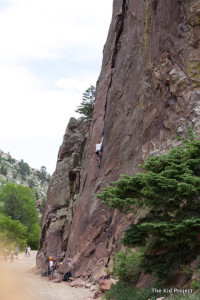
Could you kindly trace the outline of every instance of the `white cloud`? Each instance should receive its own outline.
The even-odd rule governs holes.
[[[99,68],[102,57],[102,52],[111,19],[111,8],[112,0],[79,0],[74,1],[64,0],[5,0],[6,6],[0,6],[0,38],[1,42],[0,53],[0,95],[1,103],[0,126],[0,149],[10,152],[15,158],[15,149],[18,157],[25,158],[27,162],[42,165],[42,158],[47,164],[47,169],[52,172],[52,165],[55,165],[59,143],[61,142],[68,121],[71,116],[78,116],[74,112],[81,100],[82,94],[90,85],[95,83],[100,72]],[[32,146],[35,142],[35,149],[40,149],[40,155],[36,155]],[[47,64],[54,66],[48,70]],[[48,160],[46,154],[47,144],[48,146]],[[60,61],[56,69],[56,61]],[[66,75],[63,67],[62,62],[66,69]],[[38,159],[39,163],[35,163]]]
[[[39,81],[35,78],[24,68],[14,68],[8,67],[0,70],[1,94],[3,94],[4,98],[1,104],[1,112],[2,112],[0,120],[0,127],[5,129],[0,131],[0,138],[5,137],[10,137],[43,136],[55,136],[64,131],[67,121],[74,112],[75,108],[80,102],[82,92],[69,89],[61,82],[68,83],[72,82],[75,87],[75,83],[80,84],[83,88],[84,84],[78,80],[66,79],[57,82],[55,85],[61,89],[42,90],[43,82]]]
[[[0,13],[0,33],[1,45],[4,45],[0,49],[0,57],[4,56],[8,59],[25,58],[29,57],[37,59],[52,57],[56,57],[62,54],[63,49],[67,50],[71,47],[85,45],[89,43],[90,47],[99,48],[105,40],[105,21],[111,13],[107,7],[108,0],[101,0],[101,4],[96,0],[79,1],[59,0],[14,0],[9,2],[10,4],[7,9]]]
[[[61,78],[55,83],[55,87],[57,87],[64,90],[74,91],[78,91],[82,93],[84,91],[89,87],[88,84],[89,80],[85,81],[84,80],[80,80],[73,78]]]

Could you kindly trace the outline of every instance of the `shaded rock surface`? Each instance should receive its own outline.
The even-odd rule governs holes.
[[[134,222],[134,216],[128,218],[107,207],[93,195],[118,178],[122,174],[133,175],[139,170],[138,164],[143,162],[147,156],[160,155],[177,144],[174,135],[185,135],[189,124],[199,135],[200,129],[200,31],[200,5],[198,0],[185,1],[181,0],[122,0],[114,0],[112,20],[103,54],[102,69],[97,84],[96,100],[93,117],[90,129],[85,125],[73,119],[68,126],[58,157],[57,167],[49,187],[47,204],[40,242],[40,248],[37,259],[38,267],[45,269],[45,261],[48,255],[55,255],[62,263],[58,266],[63,273],[71,270],[73,278],[80,277],[92,280],[105,277],[104,267],[109,264],[110,257],[120,246],[120,238],[130,222]],[[103,147],[103,155],[100,168],[94,150],[102,135],[104,136]]]
[[[69,236],[70,228],[76,206],[76,201],[80,187],[80,175],[81,167],[80,167],[85,143],[89,130],[90,122],[77,121],[75,118],[71,118],[67,127],[63,140],[63,142],[59,150],[56,169],[52,177],[47,193],[47,201],[45,211],[40,239],[40,250],[37,256],[37,269],[47,271],[48,263],[48,257],[51,256],[58,259],[57,263],[61,273],[65,274],[66,265],[72,260],[68,259],[65,259],[65,255]]]

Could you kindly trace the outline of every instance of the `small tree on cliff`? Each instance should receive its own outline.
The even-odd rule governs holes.
[[[77,107],[78,108],[74,111],[77,112],[81,115],[80,119],[83,120],[87,120],[92,118],[93,114],[94,104],[95,100],[95,96],[96,90],[94,86],[92,85],[83,93],[81,105]]]
[[[173,269],[177,268],[195,258],[199,250],[199,243],[197,238],[200,233],[200,141],[193,138],[189,140],[183,140],[182,146],[178,146],[169,151],[166,155],[148,158],[143,167],[146,173],[137,173],[135,177],[130,177],[123,174],[123,178],[104,189],[105,190],[96,196],[102,199],[109,207],[116,208],[125,213],[130,212],[134,212],[139,215],[137,223],[131,225],[126,232],[122,242],[127,246],[144,246],[146,250],[143,256],[142,268],[145,273],[155,273],[160,280],[168,277]]]

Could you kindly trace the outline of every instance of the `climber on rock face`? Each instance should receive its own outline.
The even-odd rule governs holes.
[[[101,142],[97,143],[96,146],[95,154],[97,154],[99,161],[99,165],[100,167],[100,163],[102,154],[102,150],[103,136]]]

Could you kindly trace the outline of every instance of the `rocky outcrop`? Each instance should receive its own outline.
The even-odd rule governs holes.
[[[161,154],[165,152],[176,144],[175,135],[185,135],[189,124],[198,134],[200,129],[200,42],[199,38],[200,22],[200,5],[198,0],[185,1],[181,0],[132,0],[114,0],[112,21],[104,51],[101,73],[97,85],[96,99],[93,118],[81,163],[79,194],[72,214],[63,221],[57,214],[57,208],[67,210],[66,199],[70,193],[69,182],[69,172],[73,169],[67,160],[71,161],[69,154],[74,157],[72,152],[65,149],[76,147],[75,142],[68,136],[64,146],[59,153],[59,157],[65,157],[61,168],[59,158],[57,168],[49,189],[47,206],[41,239],[40,250],[38,256],[38,265],[49,254],[61,257],[61,251],[63,256],[63,261],[59,268],[64,272],[70,269],[73,277],[80,277],[94,279],[105,276],[104,267],[109,264],[110,255],[120,247],[120,238],[130,222],[134,222],[134,216],[125,217],[107,207],[93,195],[102,188],[119,178],[120,174],[134,175],[139,169],[138,164],[144,161],[147,156]],[[95,145],[104,135],[103,148],[103,154],[100,169],[94,151]],[[54,227],[55,236],[50,234]],[[63,178],[62,184],[57,178]],[[61,222],[60,228],[56,223]],[[65,223],[67,218],[71,221]]]
[[[6,153],[0,150],[0,187],[6,183],[13,183],[16,185],[21,185],[26,186],[36,191],[36,199],[37,199],[36,203],[39,214],[41,214],[39,210],[46,196],[48,186],[51,176],[46,171],[46,169],[43,165],[40,170],[35,169],[31,167],[22,159],[19,161],[14,158],[9,153]]]
[[[64,259],[70,232],[70,228],[76,206],[76,201],[80,186],[81,159],[84,154],[84,146],[89,130],[90,122],[77,121],[75,118],[71,118],[67,127],[63,140],[63,142],[59,150],[56,169],[52,177],[47,193],[47,201],[45,211],[40,239],[40,250],[37,257],[37,268],[47,271],[48,261],[48,256],[52,256],[59,258],[58,263]]]

